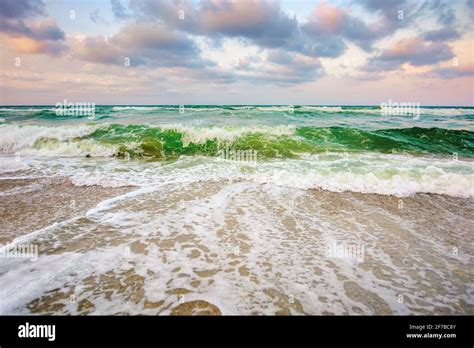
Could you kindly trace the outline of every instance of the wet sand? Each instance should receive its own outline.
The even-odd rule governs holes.
[[[125,198],[96,212],[85,214],[102,201],[138,189],[129,187],[125,188],[77,187],[62,179],[44,179],[31,180],[0,180],[1,214],[0,237],[3,245],[21,235],[76,217],[73,221],[57,226],[35,236],[28,242],[40,245],[39,261],[2,260],[0,264],[0,282],[4,284],[26,276],[34,286],[30,288],[12,285],[0,291],[0,296],[17,295],[3,307],[3,314],[19,313],[64,314],[127,314],[170,315],[265,314],[273,315],[310,314],[474,314],[474,265],[471,257],[474,253],[472,222],[474,215],[474,200],[424,194],[403,198],[371,194],[339,193],[315,190],[293,190],[264,184],[225,182],[182,184]],[[329,256],[326,248],[334,243],[360,243],[363,247],[363,261]]]
[[[61,222],[82,214],[103,200],[130,191],[132,187],[108,188],[103,188],[99,186],[75,186],[66,178],[50,178],[12,179],[5,177],[0,179],[0,245],[9,243],[15,238],[46,227],[56,223]]]

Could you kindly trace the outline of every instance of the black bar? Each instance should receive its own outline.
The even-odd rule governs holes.
[[[273,344],[277,343],[289,345],[300,344],[350,345],[363,344],[378,344],[428,346],[461,346],[472,347],[474,340],[474,321],[472,316],[345,316],[271,317],[247,317],[239,316],[217,317],[156,317],[146,316],[124,317],[96,316],[0,316],[0,347],[5,348],[20,345],[96,344],[125,344],[135,346],[141,344],[230,344]],[[46,338],[19,338],[19,326],[27,323],[37,325],[55,325],[55,341],[50,341]],[[441,338],[426,337],[420,338],[408,338],[406,334],[419,334],[455,334],[457,337]],[[438,325],[455,325],[455,327],[444,327]]]

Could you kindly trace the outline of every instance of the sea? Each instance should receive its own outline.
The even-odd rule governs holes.
[[[54,105],[44,106],[0,106],[0,314],[100,314],[123,315],[238,314],[260,315],[435,314],[474,314],[474,107],[420,106],[416,114],[383,113],[380,106],[306,105],[95,105],[92,113],[79,110],[61,114]]]

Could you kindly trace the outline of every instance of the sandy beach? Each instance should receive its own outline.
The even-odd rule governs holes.
[[[295,190],[268,184],[237,182],[202,182],[166,185],[152,191],[133,187],[111,188],[72,185],[67,178],[1,179],[1,210],[3,218],[0,233],[3,243],[17,239],[19,244],[38,245],[39,257],[36,261],[24,259],[4,259],[0,265],[2,314],[172,314],[255,314],[282,315],[325,314],[473,314],[472,295],[473,263],[472,218],[474,210],[473,200],[421,193],[404,199],[374,194],[340,193],[317,190]],[[73,199],[76,203],[73,210],[69,204]],[[338,246],[345,254],[336,253]]]

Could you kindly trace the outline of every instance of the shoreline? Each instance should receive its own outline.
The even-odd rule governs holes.
[[[90,216],[83,215],[100,201],[134,191],[132,187],[112,188],[74,186],[65,178],[10,181],[0,188],[10,190],[37,184],[42,186],[33,191],[3,197],[0,209],[13,209],[17,213],[11,221],[19,225],[43,226],[41,218],[65,222],[50,227],[48,231],[27,239],[40,247],[38,260],[5,259],[0,262],[1,280],[7,285],[0,294],[13,301],[2,314],[179,314],[444,314],[473,314],[474,306],[468,290],[472,261],[467,257],[472,253],[469,216],[474,214],[474,200],[423,193],[403,198],[403,208],[399,207],[399,197],[381,195],[317,190],[300,190],[263,183],[239,182],[201,182],[164,185],[158,189],[125,196]],[[76,199],[76,211],[66,208],[68,199]],[[42,205],[47,208],[31,212],[30,206]],[[37,285],[33,288],[22,284],[30,279]],[[404,294],[404,303],[400,304],[397,297],[400,292]],[[76,302],[68,302],[73,294]]]
[[[10,243],[16,238],[48,227],[56,223],[60,223],[81,214],[94,207],[103,200],[132,190],[131,186],[115,188],[105,188],[98,186],[77,186],[71,183],[67,177],[45,177],[39,178],[0,180],[0,194],[1,198],[0,211],[1,218],[0,223],[0,244]]]

